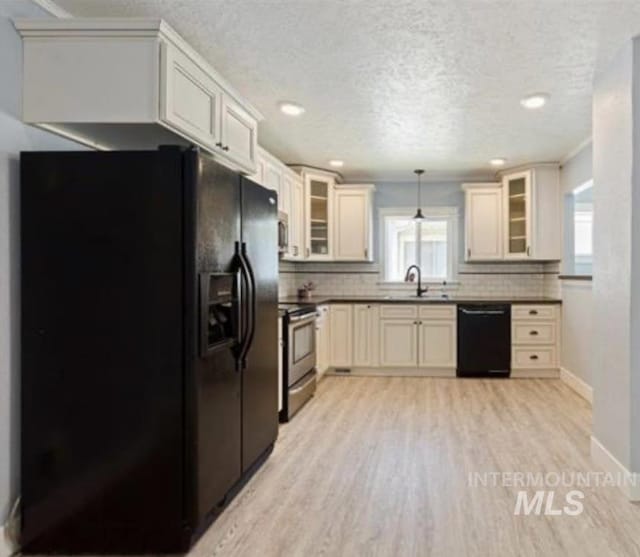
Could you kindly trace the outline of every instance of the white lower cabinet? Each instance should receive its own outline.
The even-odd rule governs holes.
[[[316,368],[318,373],[318,377],[321,378],[330,366],[330,330],[329,305],[322,305],[317,308],[318,315],[316,323]]]
[[[379,309],[377,305],[366,304],[357,304],[353,306],[354,325],[353,348],[353,365],[356,367],[374,367],[378,365],[379,325]]]
[[[348,368],[352,366],[353,362],[353,306],[348,304],[332,304],[329,313],[329,324],[331,332],[330,352],[330,366],[337,368]]]
[[[428,367],[447,368],[456,366],[456,346],[457,334],[455,321],[431,320],[421,320],[418,325],[419,335],[419,367]]]
[[[555,305],[535,305],[513,304],[511,310],[512,323],[511,328],[512,354],[511,356],[512,376],[557,376],[559,367],[560,339],[560,307]]]
[[[380,322],[380,366],[385,367],[394,367],[398,368],[417,367],[418,363],[418,346],[417,323],[416,319],[382,319]]]

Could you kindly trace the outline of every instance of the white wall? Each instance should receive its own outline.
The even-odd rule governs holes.
[[[19,423],[19,245],[19,151],[24,150],[58,150],[78,147],[71,143],[52,135],[24,125],[20,122],[21,104],[21,67],[22,61],[21,42],[9,18],[16,17],[47,17],[46,13],[28,0],[0,0],[0,112],[0,526],[4,523],[11,504],[18,493]]]
[[[592,283],[588,281],[570,281],[562,280],[561,284],[562,310],[562,343],[561,366],[589,385],[592,385],[592,358],[593,322]],[[560,175],[561,190],[563,202],[565,194],[571,194],[575,188],[593,178],[592,160],[593,156],[592,144],[588,144],[562,165]],[[564,213],[563,227],[573,223],[573,211],[569,211],[570,214]]]
[[[633,165],[638,159],[638,140],[633,138],[640,130],[633,104],[639,102],[640,73],[637,67],[639,48],[638,41],[628,43],[602,73],[597,76],[594,83],[593,122],[594,226],[593,303],[593,435],[627,469],[640,471],[640,462],[637,458],[632,463],[632,445],[638,443],[640,436],[640,423],[632,423],[632,400],[638,408],[637,384],[640,371],[637,360],[637,348],[633,349],[632,338],[638,339],[638,306],[640,302],[640,277],[632,256],[640,244],[639,217],[633,214],[640,211],[640,199],[632,193],[640,184],[634,184]]]

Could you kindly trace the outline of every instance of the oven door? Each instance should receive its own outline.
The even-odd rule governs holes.
[[[316,366],[315,341],[315,327],[316,313],[306,315],[289,317],[288,336],[288,387],[292,386],[302,378],[306,374]]]

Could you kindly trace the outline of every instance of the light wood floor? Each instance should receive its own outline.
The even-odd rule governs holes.
[[[558,380],[467,380],[422,378],[328,377],[321,382],[316,396],[289,425],[283,426],[273,455],[191,552],[195,556],[415,556],[631,556],[640,555],[640,507],[632,504],[614,487],[585,489],[584,512],[579,516],[514,516],[517,487],[468,487],[469,472],[562,472],[595,470],[589,458],[590,406]],[[557,488],[555,498],[563,503],[567,487]]]

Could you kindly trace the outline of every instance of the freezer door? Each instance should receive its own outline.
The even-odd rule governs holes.
[[[232,343],[223,343],[202,357],[199,342],[202,337],[200,328],[207,325],[207,319],[199,313],[209,309],[202,305],[202,291],[197,295],[198,289],[204,287],[200,277],[207,273],[230,273],[237,276],[236,246],[240,239],[240,178],[238,174],[217,163],[207,155],[195,153],[188,153],[187,175],[193,174],[193,179],[188,181],[193,189],[196,206],[191,213],[196,215],[194,276],[190,280],[194,280],[196,297],[186,305],[199,314],[191,322],[195,330],[190,337],[193,368],[187,404],[190,423],[188,441],[192,451],[190,461],[195,468],[190,479],[192,487],[191,511],[194,522],[198,525],[214,510],[241,476],[241,376],[236,365],[236,346]]]
[[[242,467],[245,472],[276,440],[278,428],[278,324],[277,301],[278,266],[278,237],[277,194],[243,178],[241,191],[242,205],[242,241],[246,251],[246,260],[252,272],[252,286],[255,303],[251,321],[252,339],[246,355],[246,365],[242,374]]]

